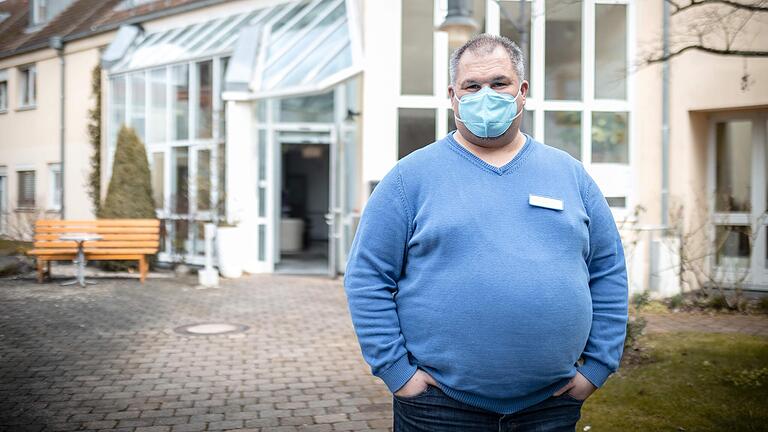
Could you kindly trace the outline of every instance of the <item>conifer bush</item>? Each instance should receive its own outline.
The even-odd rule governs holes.
[[[119,132],[116,147],[112,172],[105,199],[99,210],[98,217],[102,219],[152,219],[156,217],[151,184],[150,171],[145,147],[132,128],[122,126]],[[124,271],[138,267],[133,261],[99,261],[101,269],[116,271]],[[154,266],[155,260],[154,256],[149,259],[150,267]]]
[[[152,192],[149,166],[145,147],[133,129],[123,126],[119,131],[111,178],[108,187],[106,198],[98,213],[99,218],[120,219],[156,218]]]

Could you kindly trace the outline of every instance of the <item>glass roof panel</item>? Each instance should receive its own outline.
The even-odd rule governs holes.
[[[347,44],[342,51],[338,54],[325,66],[320,71],[315,78],[316,81],[321,81],[346,68],[352,66],[352,54],[351,45]]]
[[[250,92],[253,97],[269,97],[270,95],[320,91],[333,84],[327,80],[345,69],[359,71],[360,45],[359,32],[352,32],[350,26],[357,25],[346,6],[359,0],[294,0],[269,7],[226,16],[136,37],[124,56],[108,68],[110,75],[220,55],[232,55],[232,65],[239,65],[238,73],[227,79],[227,87],[232,83],[231,91]]]
[[[264,82],[266,87],[272,88],[276,86],[299,84],[302,77],[323,65],[328,59],[328,55],[339,49],[340,45],[348,43],[349,37],[349,31],[344,20],[322,39],[307,39],[306,42],[317,40],[315,44],[310,45],[302,43],[296,45],[297,49],[289,55],[282,56],[279,62],[274,64],[273,67],[264,71]],[[297,64],[297,58],[302,59]],[[296,64],[292,65],[286,62],[292,62]]]

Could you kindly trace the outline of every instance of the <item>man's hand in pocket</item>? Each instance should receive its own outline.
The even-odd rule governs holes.
[[[577,371],[576,375],[563,387],[553,394],[553,396],[559,396],[564,393],[567,392],[576,399],[583,401],[587,399],[597,388],[587,379]]]
[[[412,397],[420,394],[427,389],[428,385],[437,386],[436,382],[429,374],[419,368],[408,382],[395,393],[395,396],[402,397]]]

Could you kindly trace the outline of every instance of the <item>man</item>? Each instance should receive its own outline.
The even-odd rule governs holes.
[[[451,83],[448,87],[458,130],[402,159],[378,184],[365,207],[351,250],[344,282],[352,317],[365,360],[393,393],[394,427],[396,431],[573,431],[583,403],[619,366],[626,330],[628,289],[622,243],[606,200],[581,164],[564,152],[539,143],[519,131],[528,88],[520,48],[507,38],[482,34],[469,41],[451,56]]]

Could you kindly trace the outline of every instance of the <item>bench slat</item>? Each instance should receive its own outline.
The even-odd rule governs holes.
[[[124,226],[128,227],[155,226],[159,226],[160,221],[156,219],[102,219],[98,220],[39,220],[35,222],[38,227],[61,226]]]
[[[96,249],[103,248],[128,247],[144,247],[155,248],[159,246],[159,243],[156,238],[155,240],[129,241],[90,241],[84,242],[84,247]],[[76,242],[72,241],[35,241],[33,247],[36,248],[76,248],[77,246]]]
[[[83,248],[87,259],[89,254],[111,255],[118,254],[128,254],[151,255],[157,253],[157,248],[135,248]],[[28,251],[28,254],[33,255],[50,255],[75,254],[78,250],[75,248],[50,248],[48,249],[35,249]]]
[[[39,233],[79,233],[83,232],[100,234],[105,233],[125,233],[146,234],[159,233],[160,229],[159,226],[153,227],[112,227],[90,226],[71,226],[67,227],[37,227],[36,230]]]
[[[102,260],[139,260],[143,255],[140,254],[110,255],[91,254],[86,258],[91,261]],[[68,255],[42,255],[37,257],[38,260],[45,261],[67,261],[75,259],[75,254]]]
[[[151,234],[116,234],[100,234],[104,239],[100,241],[125,241],[136,240],[140,241],[153,240],[158,240],[159,236],[159,233]],[[35,235],[35,241],[57,241],[61,236],[61,234],[47,233],[49,234],[39,234]]]
[[[72,255],[76,254],[77,250],[74,246],[73,248],[56,248],[38,249],[34,249],[27,251],[27,255],[52,255],[61,254]]]

